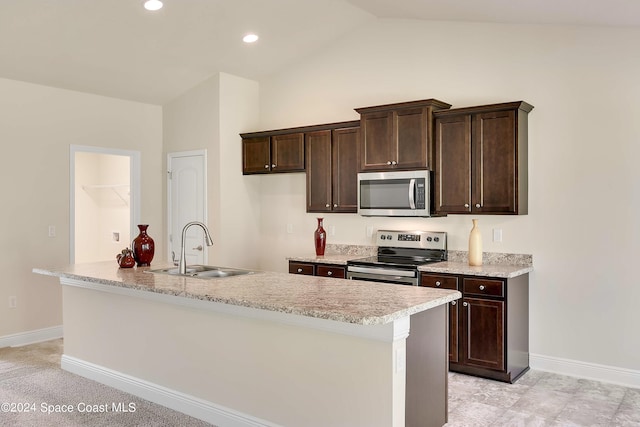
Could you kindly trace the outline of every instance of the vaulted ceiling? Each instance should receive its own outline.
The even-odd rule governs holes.
[[[0,77],[154,104],[163,104],[219,71],[254,79],[259,79],[307,56],[356,28],[378,18],[542,24],[594,25],[640,27],[640,0],[538,0],[528,2],[509,0],[163,0],[164,8],[156,12],[147,12],[142,6],[143,0],[0,0]],[[242,42],[242,36],[250,32],[258,33],[260,40],[250,46]]]

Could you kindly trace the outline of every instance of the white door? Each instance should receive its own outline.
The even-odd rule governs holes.
[[[167,160],[168,170],[168,209],[169,259],[173,259],[178,262],[180,255],[182,231],[187,222],[198,221],[207,224],[206,181],[206,150],[170,153]],[[185,240],[185,252],[187,264],[205,264],[207,259],[207,248],[204,238],[204,233],[200,227],[195,226],[188,229]]]

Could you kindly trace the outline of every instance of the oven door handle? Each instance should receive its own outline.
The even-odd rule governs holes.
[[[392,283],[407,285],[418,286],[418,277],[409,277],[393,275],[379,275],[375,274],[359,273],[347,272],[347,279],[352,280],[359,280]]]
[[[415,278],[416,274],[414,270],[404,270],[385,268],[366,267],[352,266],[347,267],[348,272],[360,273],[369,274],[376,274],[382,276],[398,276]]]
[[[416,178],[411,178],[409,184],[409,201],[410,207],[413,211],[414,210],[416,209],[415,198],[415,192]]]

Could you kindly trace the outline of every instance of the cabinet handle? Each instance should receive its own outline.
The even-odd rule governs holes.
[[[328,271],[327,274],[328,276],[332,276],[333,272],[332,271]]]
[[[391,161],[387,161],[387,165],[391,165],[393,163]]]
[[[463,306],[466,307],[468,306],[468,303],[467,302],[463,302]]]
[[[469,208],[469,204],[465,203],[464,206],[465,208]]]
[[[481,206],[479,203],[474,206],[477,208],[481,208]]]
[[[484,285],[480,285],[479,288],[480,292],[481,291],[485,290],[485,286]]]
[[[269,169],[269,165],[267,164],[264,165],[265,169]]]
[[[331,207],[330,206],[330,204],[328,203],[324,206],[327,208]]]
[[[271,164],[272,168],[276,168],[276,164],[272,164],[272,166]]]
[[[440,281],[436,281],[435,284],[438,288],[439,287],[441,286],[441,282]]]
[[[298,268],[297,271],[298,273],[302,273],[303,269],[302,268]]]
[[[333,207],[336,208],[338,207],[338,204],[334,204]]]
[[[396,161],[392,161],[391,164],[393,165],[397,165],[397,162]]]
[[[455,306],[457,303],[457,301],[452,301],[451,304],[453,306]]]

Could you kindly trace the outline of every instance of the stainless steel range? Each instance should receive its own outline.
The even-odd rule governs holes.
[[[352,260],[347,263],[347,279],[354,279],[417,286],[419,280],[418,267],[425,264],[447,260],[447,237],[446,232],[416,231],[399,231],[379,230],[376,236],[378,251],[377,255],[370,257]]]

